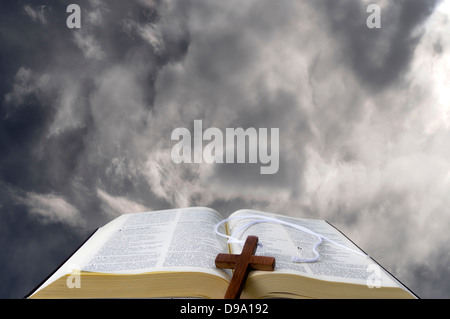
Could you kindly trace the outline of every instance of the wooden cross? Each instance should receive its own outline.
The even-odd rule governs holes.
[[[254,236],[248,236],[240,255],[232,254],[218,254],[215,260],[215,264],[217,268],[221,268],[234,269],[233,275],[226,293],[225,295],[225,299],[239,299],[241,293],[244,286],[250,270],[256,270],[273,271],[275,266],[275,257],[255,256],[254,254],[256,250],[258,241],[258,237]]]

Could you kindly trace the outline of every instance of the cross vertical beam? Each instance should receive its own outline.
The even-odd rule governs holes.
[[[248,236],[240,255],[232,254],[221,254],[217,255],[215,262],[217,268],[229,268],[234,269],[233,275],[226,293],[225,295],[225,299],[239,299],[241,293],[244,286],[250,270],[256,270],[273,271],[275,266],[275,257],[255,256],[254,254],[256,250],[258,241],[258,237],[254,236]]]

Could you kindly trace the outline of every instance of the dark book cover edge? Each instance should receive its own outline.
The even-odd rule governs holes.
[[[391,276],[397,281],[406,289],[413,295],[418,299],[420,299],[420,297],[409,288],[395,276],[390,272],[383,266],[370,255],[368,254],[344,233],[331,223],[330,222],[325,220],[326,224],[327,223],[335,229],[352,243],[357,247],[364,253],[369,256],[371,260],[372,260],[387,273]]]
[[[68,261],[76,252],[80,250],[91,237],[97,232],[98,228],[96,228],[69,256],[57,267],[56,267],[54,271],[50,273],[50,274],[25,296],[24,295],[24,299],[27,299],[35,293],[50,277]]]

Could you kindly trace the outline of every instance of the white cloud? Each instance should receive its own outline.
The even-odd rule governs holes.
[[[17,105],[22,104],[25,97],[34,91],[35,87],[33,82],[32,84],[32,77],[33,73],[30,69],[25,67],[20,67],[16,74],[12,92],[5,94],[5,101],[8,103],[12,103]]]
[[[56,105],[55,104],[56,114],[50,127],[49,128],[48,136],[57,135],[62,133],[68,130],[85,126],[84,119],[85,108],[83,104],[86,102],[79,86],[79,83],[72,81],[66,81],[59,98],[55,101]]]
[[[39,6],[39,8],[34,9],[29,5],[24,5],[24,9],[27,15],[31,17],[33,21],[37,21],[43,24],[46,24],[47,22],[45,15],[45,10],[46,6],[44,5]]]
[[[160,53],[164,48],[164,44],[161,31],[160,26],[152,23],[148,23],[144,24],[138,22],[132,19],[127,19],[123,21],[123,25],[124,31],[132,36],[136,34],[153,47],[155,53]]]
[[[152,24],[147,24],[149,25],[140,26],[138,27],[138,31],[141,37],[153,46],[153,47],[156,52],[160,52],[163,47],[162,35],[160,31],[156,25]]]
[[[4,95],[4,99],[8,107],[10,113],[21,106],[25,101],[28,96],[34,93],[38,94],[46,91],[46,87],[47,88],[50,81],[49,75],[44,73],[40,75],[36,74],[29,68],[22,66],[18,70],[15,76],[13,86],[11,91]]]
[[[415,104],[416,108],[411,115],[411,120],[414,124],[419,123],[423,126],[425,133],[429,135],[434,133],[441,129],[450,130],[450,124],[450,90],[450,56],[448,52],[450,49],[450,41],[448,35],[448,28],[449,24],[448,19],[450,15],[450,1],[446,0],[441,2],[425,24],[424,29],[424,35],[416,49],[415,56],[408,75],[411,85],[411,93],[420,104]]]
[[[175,207],[188,207],[194,205],[205,206],[213,200],[214,195],[204,183],[208,174],[208,167],[194,165],[182,167],[172,162],[169,150],[158,150],[148,154],[148,159],[143,168],[142,172],[145,176],[150,186],[153,193],[159,197],[166,200]]]
[[[105,21],[106,19],[105,17],[109,11],[105,3],[100,0],[90,0],[90,5],[91,3],[92,10],[86,12],[87,16],[86,20],[89,24],[97,27],[102,25]]]
[[[101,205],[102,209],[112,217],[115,217],[122,214],[134,213],[151,211],[151,209],[147,207],[129,199],[127,197],[117,196],[113,196],[109,194],[103,190],[97,187],[97,195],[101,201]]]
[[[93,35],[88,34],[80,30],[74,33],[74,40],[75,42],[86,58],[91,59],[97,60],[101,60],[106,56],[100,45]]]
[[[85,225],[85,221],[78,210],[73,205],[69,203],[61,196],[53,194],[39,194],[32,192],[28,192],[22,197],[17,198],[18,202],[27,206],[31,214],[37,216],[43,223],[63,223],[75,227],[80,227]]]

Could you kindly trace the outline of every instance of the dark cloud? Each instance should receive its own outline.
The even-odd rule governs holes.
[[[431,257],[432,263],[424,261],[410,266],[408,270],[402,272],[407,273],[404,278],[414,285],[409,289],[413,289],[422,293],[420,297],[438,299],[448,299],[450,291],[449,287],[445,285],[442,285],[442,278],[446,278],[449,276],[450,268],[449,269],[450,258],[449,254],[445,252],[448,243],[436,247],[435,251]],[[420,277],[420,282],[416,280]]]
[[[435,296],[430,287],[438,281],[424,270],[431,269],[446,274],[444,256],[433,254],[433,246],[450,241],[445,231],[447,201],[442,199],[448,190],[448,116],[444,86],[446,76],[448,43],[445,33],[447,7],[436,1],[377,1],[382,8],[382,29],[366,28],[366,1],[254,1],[238,2],[208,1],[158,1],[154,0],[118,1],[87,0],[78,2],[82,10],[82,28],[70,30],[65,25],[67,3],[61,1],[0,3],[0,195],[2,267],[2,297],[20,297],[38,283],[95,228],[122,213],[197,205],[209,206],[228,214],[237,209],[252,208],[286,214],[330,220],[405,281],[423,296]],[[172,130],[178,127],[192,128],[196,119],[202,119],[205,127],[280,128],[280,170],[274,175],[259,175],[260,164],[174,164],[170,157]],[[448,295],[448,287],[444,284],[435,290]],[[426,238],[418,247],[416,235]],[[415,257],[419,248],[421,259]]]
[[[369,3],[379,4],[382,9],[380,29],[371,29],[366,26],[366,19],[371,14],[366,11],[369,2],[357,1],[327,1],[316,1],[316,5],[323,8],[323,21],[328,24],[330,33],[338,38],[342,45],[336,53],[342,56],[343,61],[351,65],[354,71],[365,84],[371,89],[378,90],[395,83],[406,71],[413,56],[415,48],[420,40],[423,30],[421,30],[423,21],[431,14],[439,1],[433,0],[393,1],[389,2],[381,1],[373,1]]]

